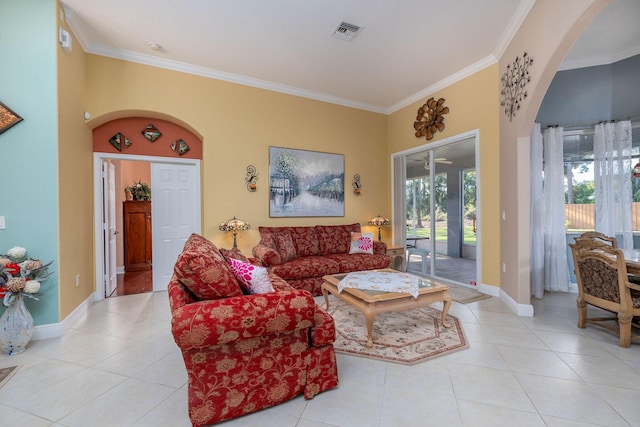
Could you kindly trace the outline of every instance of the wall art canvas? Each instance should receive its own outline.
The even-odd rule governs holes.
[[[344,216],[344,155],[312,151],[275,147],[269,147],[269,166],[270,188],[269,209],[270,217],[321,217]]]
[[[0,102],[0,134],[4,132],[16,124],[23,120],[21,117],[6,106]]]

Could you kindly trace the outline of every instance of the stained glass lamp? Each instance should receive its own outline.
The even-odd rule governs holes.
[[[390,225],[390,219],[386,218],[379,215],[369,220],[368,223],[369,225],[373,225],[378,227],[378,240],[381,241],[381,226],[384,225]]]
[[[219,226],[220,231],[229,231],[233,232],[233,248],[237,248],[236,236],[239,231],[246,230],[250,230],[250,224],[245,221],[238,219],[234,215],[234,217],[223,222]]]

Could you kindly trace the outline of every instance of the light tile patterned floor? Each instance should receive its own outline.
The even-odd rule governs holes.
[[[469,349],[413,366],[405,366],[338,354],[340,386],[309,401],[300,397],[278,406],[219,424],[225,427],[314,427],[515,426],[640,426],[640,342],[627,349],[618,348],[616,337],[593,327],[581,330],[576,327],[575,294],[547,294],[542,301],[534,301],[536,316],[532,318],[516,317],[497,297],[463,306],[455,302],[449,312],[461,319],[471,345]],[[22,367],[0,391],[0,425],[41,426],[132,426],[177,427],[190,425],[186,410],[186,376],[180,354],[171,337],[167,294],[163,292],[111,298],[96,304],[60,338],[31,342],[25,354],[0,358],[0,367],[18,364]]]

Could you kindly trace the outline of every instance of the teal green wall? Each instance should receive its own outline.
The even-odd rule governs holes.
[[[6,230],[0,230],[0,253],[5,253],[10,248],[17,245],[25,247],[31,257],[40,258],[43,262],[54,261],[53,269],[56,273],[43,284],[40,301],[25,300],[34,318],[36,325],[59,322],[58,307],[58,150],[56,49],[57,45],[57,13],[55,0],[0,0],[0,96],[0,101],[23,117],[23,121],[0,135],[0,216],[6,217]]]

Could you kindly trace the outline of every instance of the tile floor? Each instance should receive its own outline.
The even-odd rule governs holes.
[[[640,342],[627,349],[619,348],[615,337],[592,326],[582,331],[576,327],[575,294],[552,294],[535,303],[536,317],[517,318],[497,297],[463,306],[454,302],[450,313],[461,318],[470,343],[469,349],[413,366],[405,366],[338,354],[340,386],[306,401],[300,397],[278,406],[219,424],[225,427],[257,426],[272,427],[383,426],[387,427],[458,426],[640,426]],[[31,342],[26,352],[12,357],[0,357],[0,366],[22,365],[15,376],[0,389],[0,426],[136,426],[171,427],[190,426],[186,409],[186,376],[180,354],[172,339],[169,327],[170,318],[166,292],[110,298],[96,304],[60,338]]]

